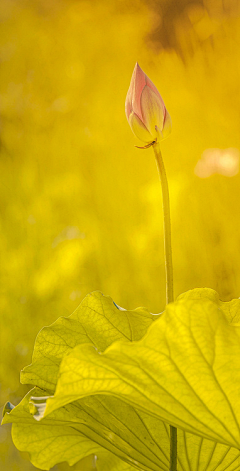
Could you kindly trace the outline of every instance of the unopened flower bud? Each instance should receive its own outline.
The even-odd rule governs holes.
[[[125,108],[126,114],[130,127],[137,138],[148,144],[159,139],[164,139],[171,133],[171,118],[165,106],[162,98],[154,84],[152,82],[142,70],[138,64],[136,63],[131,80],[125,103]]]

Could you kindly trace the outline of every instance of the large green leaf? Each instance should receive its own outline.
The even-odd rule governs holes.
[[[22,377],[23,381],[32,383],[45,388],[45,390],[33,389],[13,411],[7,410],[3,422],[13,422],[13,439],[18,449],[29,452],[33,463],[41,469],[47,469],[62,461],[67,461],[71,464],[92,453],[96,453],[99,457],[96,463],[98,471],[131,471],[135,468],[148,471],[167,470],[169,466],[169,430],[168,425],[154,416],[152,411],[144,411],[141,404],[132,405],[122,401],[121,396],[97,395],[85,397],[55,410],[38,423],[29,412],[29,400],[31,412],[38,411],[36,417],[40,419],[45,409],[44,400],[36,401],[37,407],[33,406],[31,397],[45,396],[54,392],[61,358],[72,361],[71,357],[77,345],[94,343],[95,348],[102,351],[115,340],[124,339],[124,342],[141,338],[155,317],[144,310],[126,311],[118,308],[111,299],[97,292],[87,296],[74,314],[67,319],[61,318],[51,326],[43,329],[39,334],[35,346],[32,365],[24,370]],[[184,471],[200,470],[205,471],[233,471],[240,468],[239,459],[239,450],[178,430],[178,469]],[[219,307],[220,302],[215,292],[211,290],[194,290],[182,296],[186,301],[204,298],[212,300]],[[235,318],[239,303],[236,299],[235,308],[233,303],[223,303],[229,321]],[[61,375],[58,382],[61,384]]]
[[[88,398],[63,409],[56,415],[50,417],[51,421],[46,424],[45,420],[38,424],[29,413],[28,401],[35,392],[31,391],[11,413],[6,413],[3,422],[13,422],[12,436],[18,449],[28,451],[34,464],[39,467],[50,466],[64,460],[73,463],[92,449],[94,441],[98,433],[98,442],[121,457],[131,462],[134,456],[136,462],[142,459],[146,469],[152,469],[151,464],[152,455],[155,462],[155,469],[159,469],[157,464],[160,458],[154,456],[154,450],[150,452],[145,443],[141,442],[131,430],[125,423],[134,416],[136,422],[134,409],[124,404],[125,416],[120,404],[112,406],[111,402],[117,400],[109,397],[101,401],[97,398]],[[100,292],[94,292],[87,296],[76,311],[68,318],[60,318],[54,324],[41,330],[37,337],[35,345],[32,364],[23,370],[21,377],[23,383],[34,384],[43,389],[39,394],[36,390],[36,397],[45,395],[54,392],[57,380],[59,367],[62,357],[68,354],[75,345],[89,343],[102,350],[116,340],[121,339],[128,341],[141,338],[149,326],[157,317],[141,307],[131,312],[118,307],[110,297],[103,296]],[[70,435],[74,444],[78,440],[81,448],[75,458],[74,453],[74,448],[70,451],[64,448],[64,443],[70,443]],[[53,453],[52,440],[55,445],[62,453]],[[62,421],[63,411],[65,415],[64,430],[59,431],[59,426],[63,427]],[[71,421],[74,425],[74,435],[69,425]],[[142,434],[147,440],[147,430],[142,430]],[[98,466],[104,466],[103,460],[99,458]],[[119,413],[119,418],[115,416],[115,408]],[[76,420],[79,426],[76,430]],[[140,420],[138,426],[142,427]]]
[[[107,397],[93,397],[82,399],[57,410],[39,422],[35,420],[29,411],[34,409],[31,399],[33,393],[37,403],[37,397],[41,397],[44,391],[35,389],[30,392],[17,407],[10,412],[6,411],[3,422],[13,422],[13,428],[12,433],[14,442],[18,449],[28,451],[31,455],[31,459],[34,464],[42,469],[50,469],[43,466],[57,463],[65,460],[72,464],[82,457],[93,452],[98,453],[101,446],[121,459],[126,461],[129,465],[133,464],[139,469],[158,471],[160,468],[164,471],[168,470],[168,455],[169,441],[164,424],[159,421],[155,425],[156,419],[148,416],[146,425],[141,415],[130,406],[115,398]],[[149,430],[152,422],[152,429],[157,431],[157,436],[160,440],[159,444]],[[79,439],[79,450],[75,457],[73,448]],[[60,455],[53,453],[55,447],[62,449]],[[64,448],[64,444],[69,445],[70,449]],[[51,445],[54,440],[54,446]]]
[[[20,451],[29,452],[31,461],[36,467],[44,470],[48,470],[56,464],[65,461],[72,465],[81,459],[88,455],[102,451],[100,446],[84,436],[78,428],[74,426],[74,422],[70,425],[66,424],[66,420],[63,413],[68,411],[69,406],[53,414],[43,421],[40,427],[29,411],[29,399],[33,392],[36,396],[40,395],[44,392],[36,389],[29,392],[17,407],[10,412],[6,412],[4,416],[3,423],[13,422],[12,429],[12,438],[15,445]]]
[[[134,406],[184,430],[221,443],[238,448],[240,447],[240,403],[239,399],[240,383],[240,328],[238,324],[229,323],[229,318],[217,302],[203,296],[196,299],[187,294],[178,301],[168,306],[165,313],[154,322],[143,339],[137,342],[115,342],[102,354],[90,345],[78,345],[62,361],[55,395],[47,401],[45,416],[60,407],[86,396],[94,394],[109,394],[119,398]],[[239,302],[235,303],[236,316],[232,315],[233,322],[239,315]]]
[[[93,403],[85,404],[82,400],[59,409],[40,422],[36,421],[29,412],[29,402],[31,395],[39,396],[44,392],[35,388],[9,414],[8,410],[4,417],[4,423],[13,422],[13,441],[18,449],[30,453],[32,463],[40,469],[49,469],[58,462],[66,461],[71,465],[83,457],[92,453],[97,454],[97,471],[132,471],[136,468],[146,470],[169,470],[169,427],[161,421],[145,413],[133,411],[131,407],[114,398],[111,410],[108,402],[109,410],[104,414],[102,408],[103,397],[95,405],[95,419]],[[236,449],[178,430],[178,470],[183,471],[205,470],[210,471],[233,471],[240,468],[240,452]],[[119,416],[114,425],[113,416]],[[130,432],[131,429],[137,431],[138,435]],[[95,420],[98,415],[101,421]]]
[[[42,329],[37,336],[34,348],[32,364],[23,369],[21,376],[21,382],[24,384],[32,384],[45,389],[50,392],[54,391],[56,386],[60,362],[64,356],[68,354],[75,346],[88,343],[95,346],[99,351],[103,351],[110,345],[117,340],[139,340],[144,335],[151,324],[158,316],[150,313],[145,308],[140,308],[130,311],[118,307],[109,296],[103,296],[101,292],[96,291],[86,296],[73,314],[66,318],[62,317],[51,325]]]
[[[45,391],[35,388],[28,393],[18,406],[12,409],[8,408],[5,411],[3,423],[13,423],[12,430],[12,436],[14,444],[21,451],[29,452],[31,461],[36,467],[47,470],[56,464],[65,461],[72,465],[86,456],[93,454],[98,455],[97,469],[104,470],[109,466],[109,470],[114,469],[113,465],[118,464],[119,471],[124,470],[133,469],[130,463],[133,460],[130,445],[126,443],[128,464],[115,455],[125,458],[125,454],[121,450],[124,446],[123,440],[112,431],[110,427],[105,427],[102,423],[97,421],[94,417],[90,406],[86,406],[82,400],[83,404],[75,403],[71,404],[54,412],[40,422],[36,421],[30,411],[31,399],[32,393],[36,398],[41,396]],[[112,452],[106,452],[104,445],[110,450]],[[141,452],[137,452],[137,455],[141,456]],[[157,466],[153,469],[158,469]]]

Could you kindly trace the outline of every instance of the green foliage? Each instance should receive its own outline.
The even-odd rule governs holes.
[[[32,384],[50,391],[54,391],[56,385],[59,365],[63,357],[69,353],[76,346],[82,344],[90,344],[95,346],[99,351],[103,351],[110,345],[117,340],[123,339],[130,340],[139,340],[145,333],[152,322],[157,316],[152,315],[146,309],[138,309],[130,311],[119,308],[115,305],[110,297],[103,296],[100,292],[95,292],[85,297],[81,304],[72,315],[67,318],[62,317],[49,327],[42,329],[37,337],[34,349],[32,364],[24,369],[21,375],[21,382],[24,384]]]
[[[41,469],[49,469],[57,463],[66,461],[71,465],[91,454],[97,455],[96,467],[97,471],[131,471],[135,468],[146,471],[169,470],[169,423],[178,427],[178,466],[181,471],[203,470],[214,471],[235,470],[239,468],[240,422],[240,407],[238,398],[240,343],[240,300],[222,303],[215,292],[209,289],[197,289],[181,295],[177,301],[169,305],[164,313],[156,316],[141,308],[131,311],[127,311],[115,305],[111,298],[96,292],[87,296],[76,311],[69,318],[60,318],[52,325],[40,331],[35,344],[32,364],[22,371],[22,382],[35,385],[16,408],[9,406],[5,409],[3,423],[12,422],[13,441],[18,449],[30,453],[32,463]]]

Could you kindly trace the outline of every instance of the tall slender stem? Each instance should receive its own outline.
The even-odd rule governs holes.
[[[159,143],[157,141],[153,146],[154,151],[159,174],[161,183],[162,191],[163,210],[164,222],[164,236],[165,258],[166,282],[166,304],[168,304],[174,300],[173,287],[173,270],[172,259],[171,236],[171,229],[170,212],[169,195],[168,184],[164,165],[160,149]]]
[[[171,227],[170,212],[169,195],[168,184],[164,165],[160,149],[159,143],[156,141],[153,145],[153,149],[155,154],[156,161],[161,183],[162,191],[163,210],[164,220],[164,236],[165,258],[166,282],[166,304],[168,304],[174,300],[173,287],[173,270],[172,259],[171,236]],[[170,471],[177,471],[177,428],[170,426]]]

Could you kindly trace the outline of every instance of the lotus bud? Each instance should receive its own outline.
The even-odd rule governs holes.
[[[171,133],[171,118],[164,104],[163,100],[156,87],[140,67],[136,62],[125,103],[125,108],[126,114],[130,127],[137,138],[149,145],[157,140],[165,139]]]

